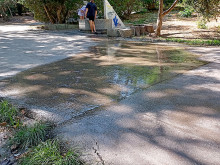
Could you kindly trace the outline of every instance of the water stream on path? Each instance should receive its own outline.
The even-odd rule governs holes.
[[[99,106],[109,104],[115,101],[118,101],[129,96],[133,93],[141,89],[145,89],[150,86],[173,77],[188,70],[192,69],[205,64],[206,62],[198,61],[196,56],[188,52],[182,48],[154,44],[120,41],[106,41],[96,46],[90,48],[90,51],[82,53],[74,57],[68,58],[63,60],[24,71],[11,78],[6,79],[1,81],[1,94],[29,108],[38,108],[62,115],[67,113],[73,115],[87,111]]]

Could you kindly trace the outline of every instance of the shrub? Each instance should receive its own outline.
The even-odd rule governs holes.
[[[206,24],[207,24],[207,21],[203,19],[197,22],[197,28],[202,29],[207,29],[208,28]]]
[[[122,18],[128,18],[131,14],[132,12],[136,12],[143,7],[143,4],[141,0],[122,0],[124,1],[118,0],[109,0],[109,2],[113,7],[117,14]],[[102,17],[100,14],[103,14],[104,16],[103,1],[104,0],[96,0],[95,2],[98,8],[98,13],[99,13],[98,15]]]
[[[44,142],[41,143],[37,146],[24,157],[20,160],[19,164],[22,165],[79,165],[83,164],[82,161],[79,160],[79,155],[72,151],[68,151],[68,152],[62,155],[61,148],[61,147],[58,141],[56,140],[46,140],[48,141]]]
[[[152,10],[152,9],[155,10],[156,8],[156,0],[140,0],[144,3],[144,7],[145,5],[147,9]]]
[[[187,8],[184,9],[184,11],[181,11],[179,12],[181,17],[187,17],[187,18],[192,16],[192,14],[194,10],[187,7]]]
[[[24,149],[25,148],[38,145],[41,141],[45,141],[47,139],[47,135],[50,129],[50,125],[49,124],[37,123],[30,127],[25,126],[21,128],[15,134],[10,140],[10,145],[11,145],[15,144]]]
[[[16,7],[16,1],[14,0],[0,0],[0,16],[2,16],[4,20],[8,21],[6,20],[15,13]]]
[[[44,1],[38,0],[25,0],[24,3],[24,5],[28,8],[34,13],[35,19],[36,19],[43,22],[58,23],[65,23],[66,19],[74,14],[73,13],[73,12],[76,13],[78,9],[82,7],[82,2],[84,1],[78,0],[61,0],[57,1],[51,0]]]
[[[1,101],[0,104],[0,123],[5,122],[10,125],[12,126],[16,125],[19,126],[19,121],[20,123],[18,116],[18,114],[19,110],[11,105],[11,104],[8,103],[8,101]]]
[[[217,27],[217,31],[220,32],[220,25],[218,26]]]

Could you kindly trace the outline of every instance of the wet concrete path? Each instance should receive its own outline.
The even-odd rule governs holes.
[[[196,57],[182,48],[167,45],[113,41],[103,40],[99,45],[93,46],[88,50],[67,59],[62,58],[73,55],[78,48],[73,45],[69,48],[68,44],[76,44],[72,35],[69,39],[70,33],[59,34],[55,33],[40,33],[38,44],[40,50],[45,40],[46,48],[42,48],[42,52],[37,52],[35,40],[38,34],[26,42],[26,38],[33,33],[20,34],[15,32],[7,32],[11,35],[1,34],[1,59],[1,66],[0,95],[9,99],[13,102],[32,110],[39,119],[51,120],[59,124],[54,133],[70,145],[82,148],[84,153],[89,153],[84,157],[92,164],[138,165],[155,164],[220,164],[220,97],[219,48],[191,48],[190,52],[195,52],[203,55],[203,59],[212,63],[195,60]],[[38,66],[33,65],[25,66],[25,51],[22,46],[22,42],[29,44],[28,51],[34,51],[26,54],[31,55],[27,60],[32,64],[39,59]],[[90,41],[87,36],[80,36],[80,48],[84,42]],[[46,35],[50,38],[55,35],[56,39],[47,43]],[[62,38],[55,47],[50,47],[56,43],[57,38]],[[12,77],[14,69],[18,72],[25,70]],[[19,52],[19,57],[14,56],[14,52]],[[20,62],[24,67],[17,67]],[[16,51],[12,52],[14,44]],[[41,56],[50,55],[41,59]],[[180,73],[184,74],[173,78]],[[38,55],[35,60],[34,54]],[[88,42],[88,46],[92,43]]]
[[[80,146],[84,152],[88,153],[85,158],[89,163],[94,164],[129,165],[162,165],[166,164],[173,165],[219,165],[220,159],[220,70],[220,65],[219,48],[191,48],[191,51],[203,54],[202,59],[206,59],[212,63],[187,72],[171,80],[157,84],[145,90],[138,92],[123,100],[113,105],[105,107],[98,111],[77,118],[56,128],[55,133],[70,145],[75,146]]]
[[[88,51],[63,60],[26,70],[9,79],[5,79],[1,81],[0,94],[10,99],[15,103],[29,109],[36,114],[36,117],[44,118],[53,122],[60,124],[89,111],[114,103],[132,95],[139,90],[144,89],[155,84],[171,78],[190,69],[206,64],[206,62],[196,60],[196,56],[178,47],[172,47],[164,45],[153,45],[148,43],[104,40],[96,46],[90,47]]]

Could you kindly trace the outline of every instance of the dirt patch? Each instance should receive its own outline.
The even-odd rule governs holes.
[[[3,22],[0,24],[11,24],[9,25],[18,24],[29,24],[38,23],[38,21],[34,20],[34,17],[30,15],[26,15],[28,16],[15,16],[11,18],[10,19],[8,22]]]
[[[220,18],[219,18],[216,20],[212,20],[208,23],[207,24],[207,29],[199,29],[197,26],[197,25],[199,18],[194,16],[195,17],[187,18],[182,18],[177,15],[179,14],[172,14],[166,18],[163,25],[163,29],[162,31],[163,37],[174,38],[193,39],[220,39],[220,32],[217,27],[220,26]]]
[[[177,11],[173,11],[164,18],[163,26],[162,31],[162,37],[168,38],[172,38],[193,39],[220,39],[220,29],[219,31],[220,23],[220,18],[211,20],[207,24],[207,29],[198,29],[197,24],[200,18],[196,15],[193,15],[193,16],[189,18],[185,18],[181,17],[180,16]],[[133,14],[130,18],[129,20],[125,21],[126,23],[137,24],[153,24],[155,29],[156,28],[157,16],[157,12],[152,12],[150,13],[145,13]]]

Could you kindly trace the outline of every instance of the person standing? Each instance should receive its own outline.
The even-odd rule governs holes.
[[[85,17],[86,10],[86,6],[88,2],[87,1],[83,1],[84,4],[82,8],[78,10],[78,14],[81,20],[83,20]]]
[[[86,12],[85,15],[88,19],[89,17],[89,21],[91,32],[93,33],[97,33],[96,30],[94,21],[95,21],[97,14],[97,7],[95,3],[94,4],[94,0],[92,0],[87,4],[86,8]]]

